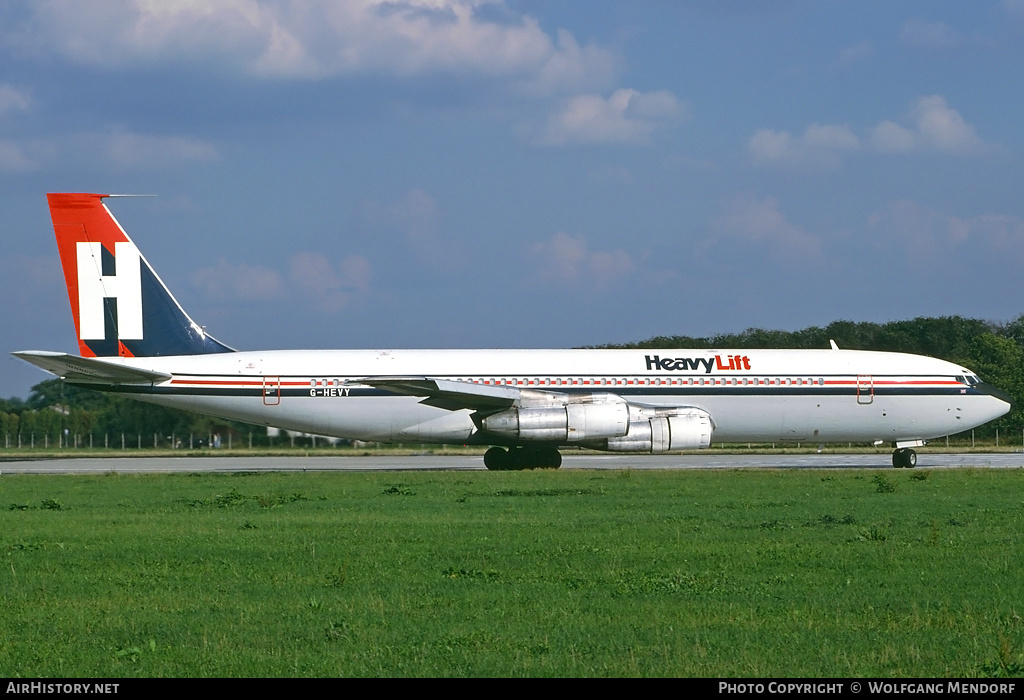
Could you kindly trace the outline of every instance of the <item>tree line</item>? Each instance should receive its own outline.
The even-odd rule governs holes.
[[[235,446],[247,445],[251,435],[253,445],[293,444],[286,433],[272,439],[267,436],[265,428],[129,399],[107,393],[68,385],[57,378],[34,384],[27,400],[18,398],[0,399],[0,447],[49,447],[68,446],[121,448],[187,446],[208,446],[215,436],[222,437],[221,444],[226,447],[233,440]],[[309,444],[309,439],[300,437],[298,444]]]
[[[823,327],[811,327],[792,332],[751,328],[739,333],[697,337],[681,335],[659,336],[633,343],[595,346],[605,348],[656,349],[827,349],[832,339],[840,348],[900,352],[927,355],[960,364],[976,372],[984,380],[1009,393],[1015,401],[1011,412],[994,422],[977,430],[978,437],[991,438],[997,429],[1008,438],[1024,432],[1024,315],[1006,324],[951,316],[935,318],[925,317],[881,324],[865,322],[837,321]],[[128,399],[111,394],[67,385],[57,378],[34,385],[28,398],[0,399],[0,444],[7,447],[72,445],[121,447],[123,437],[128,447],[159,445],[165,447],[172,441],[184,445],[204,445],[215,435],[223,436],[222,446],[232,439],[238,444],[269,445],[308,444],[310,439],[283,434],[272,439],[259,427]]]

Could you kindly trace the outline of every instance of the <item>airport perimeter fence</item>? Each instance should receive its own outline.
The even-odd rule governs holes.
[[[268,448],[305,450],[332,447],[351,446],[351,441],[316,436],[295,434],[276,438],[251,432],[243,434],[228,432],[225,436],[219,433],[205,434],[171,435],[132,433],[79,434],[66,430],[62,432],[26,433],[4,433],[2,449],[9,450],[154,450],[264,449]]]
[[[78,451],[143,450],[229,450],[246,449],[301,450],[335,448],[382,448],[447,449],[456,445],[439,445],[370,443],[281,431],[276,435],[252,432],[243,433],[231,430],[200,435],[193,433],[185,435],[153,433],[77,433],[65,428],[61,431],[3,433],[2,448],[6,451],[29,451],[74,450]],[[933,449],[996,449],[1002,451],[1024,451],[1024,433],[1002,431],[997,427],[983,426],[973,430],[929,440],[926,445]],[[709,449],[762,450],[815,449],[820,446],[812,441],[796,442],[713,443]],[[823,446],[831,451],[892,448],[889,443],[878,445],[867,443],[848,442],[844,443],[827,443]]]

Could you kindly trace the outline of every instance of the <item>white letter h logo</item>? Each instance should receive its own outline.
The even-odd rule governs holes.
[[[102,265],[102,247],[101,243],[77,242],[77,253],[80,339],[85,340],[105,340],[104,298],[117,298],[117,338],[125,340],[143,340],[143,324],[141,282],[141,254],[132,242],[115,242],[116,275],[103,276]]]

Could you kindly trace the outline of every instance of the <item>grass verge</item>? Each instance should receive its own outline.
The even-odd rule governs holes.
[[[8,676],[687,676],[1010,676],[1024,674],[1024,566],[1024,470],[860,471],[706,471],[677,472],[281,473],[0,477],[0,666]]]

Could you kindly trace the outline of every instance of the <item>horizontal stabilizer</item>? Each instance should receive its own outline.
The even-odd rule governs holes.
[[[127,366],[94,358],[81,357],[59,352],[37,351],[20,351],[11,354],[71,382],[111,385],[134,384],[152,384],[169,380],[171,375],[159,372]]]

